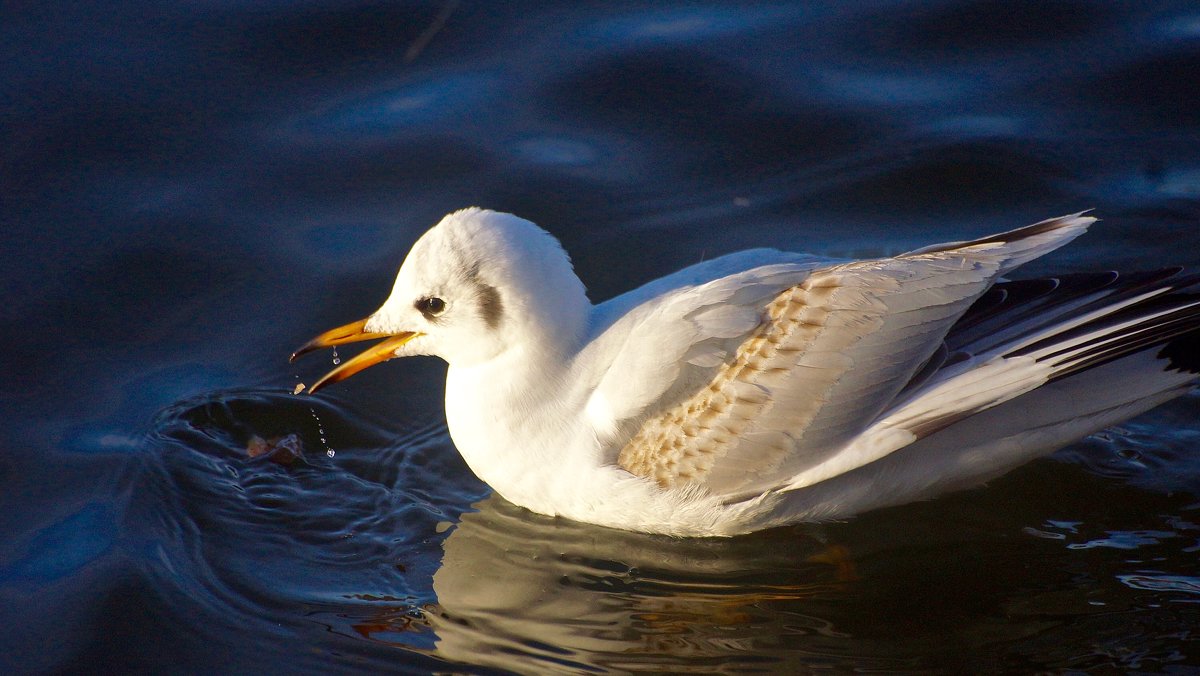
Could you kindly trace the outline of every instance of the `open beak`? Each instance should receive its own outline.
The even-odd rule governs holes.
[[[293,362],[299,357],[314,350],[356,342],[379,339],[384,339],[353,358],[346,361],[325,375],[309,388],[309,393],[313,393],[326,385],[341,381],[369,367],[393,358],[397,349],[420,334],[413,332],[403,332],[395,334],[365,332],[364,327],[367,320],[363,319],[327,331],[314,338],[294,352],[288,362]]]

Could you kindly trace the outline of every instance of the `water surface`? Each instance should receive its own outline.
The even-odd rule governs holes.
[[[835,256],[880,256],[1093,207],[1102,220],[1090,234],[1026,273],[1200,264],[1200,105],[1200,15],[1193,3],[983,2],[580,4],[195,0],[163,3],[7,3],[0,14],[0,243],[4,251],[0,391],[0,665],[6,673],[106,671],[629,672],[862,670],[929,673],[1061,670],[1180,672],[1200,667],[1194,626],[1200,626],[1200,398],[1189,396],[1018,470],[984,488],[828,525],[791,527],[731,540],[685,541],[631,534],[532,515],[493,496],[460,461],[444,430],[441,363],[421,358],[377,367],[313,398],[289,393],[330,366],[318,358],[291,368],[285,356],[315,332],[368,314],[385,298],[402,255],[422,231],[452,209],[475,204],[530,217],[562,239],[595,301],[704,258],[762,244]],[[283,440],[303,454],[289,463],[247,454],[260,440]]]

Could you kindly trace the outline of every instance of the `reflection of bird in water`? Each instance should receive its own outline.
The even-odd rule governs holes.
[[[839,578],[838,566],[814,561],[829,549],[845,551],[843,545],[827,546],[810,535],[810,529],[781,529],[747,538],[683,540],[642,535],[532,515],[493,495],[474,506],[479,510],[466,513],[441,543],[443,554],[432,581],[436,603],[414,604],[417,598],[355,593],[338,613],[350,630],[366,640],[465,664],[506,669],[518,673],[557,673],[605,668],[620,671],[645,660],[659,660],[666,671],[674,671],[701,657],[734,664],[785,663],[803,652],[800,638],[782,645],[777,638],[801,624],[826,636],[840,636],[832,618],[803,615],[804,610],[818,611],[826,601],[855,593],[852,586]]]
[[[448,216],[418,240],[402,266],[390,297],[374,315],[320,335],[297,352],[369,339],[383,341],[331,371],[312,390],[394,357],[433,353],[449,362],[445,408],[453,441],[475,473],[506,499],[535,511],[626,529],[684,535],[730,535],[802,520],[833,519],[973,485],[1187,391],[1196,382],[1199,302],[1190,290],[1197,280],[1173,270],[1122,277],[1114,273],[996,284],[1003,274],[1080,236],[1095,219],[1074,214],[982,239],[932,246],[891,258],[846,262],[758,249],[704,262],[592,307],[558,242],[535,225],[511,215],[469,208]]]
[[[805,560],[826,547],[801,529],[787,529],[746,538],[680,540],[598,528],[584,524],[530,515],[493,496],[477,505],[479,511],[467,513],[443,542],[444,556],[432,582],[438,602],[425,615],[437,638],[435,654],[444,659],[508,669],[520,673],[595,671],[596,667],[620,672],[658,660],[665,671],[673,672],[704,658],[761,663],[794,658],[797,644],[779,645],[778,637],[802,623],[836,634],[831,620],[783,612],[779,608],[802,609],[817,598],[839,598],[847,592],[834,566]]]
[[[852,557],[848,549],[842,545],[832,544],[827,546],[822,550],[808,557],[806,561],[813,563],[822,563],[829,564],[835,567],[837,580],[843,582],[850,582],[858,579],[858,574]]]

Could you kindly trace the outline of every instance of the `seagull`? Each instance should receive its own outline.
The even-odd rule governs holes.
[[[505,499],[535,512],[621,529],[679,536],[731,536],[793,523],[835,520],[979,485],[1027,462],[1188,392],[1200,376],[1200,277],[1177,267],[1133,274],[1085,273],[1018,281],[1004,279],[1012,269],[1073,241],[1097,219],[1080,212],[974,240],[933,245],[892,257],[847,261],[759,248],[707,260],[593,306],[560,243],[545,230],[514,215],[471,207],[450,214],[419,238],[400,267],[391,295],[373,315],[318,335],[291,356],[359,341],[381,341],[333,369],[310,388],[311,393],[391,358],[432,354],[448,362],[444,409],[451,439],[472,471]]]

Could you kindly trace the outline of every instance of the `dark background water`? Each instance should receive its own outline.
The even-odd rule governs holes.
[[[285,356],[314,332],[366,315],[386,297],[396,267],[415,238],[447,211],[473,204],[518,213],[561,237],[595,301],[687,264],[742,247],[767,245],[839,256],[883,255],[1092,207],[1103,220],[1088,236],[1028,272],[1200,264],[1200,10],[1194,2],[1098,3],[1066,0],[767,4],[386,2],[186,0],[176,2],[5,2],[0,9],[0,208],[4,295],[0,308],[0,671],[212,672],[662,670],[666,671],[857,669],[887,671],[1182,670],[1199,669],[1200,399],[1187,397],[976,490],[822,527],[791,527],[734,540],[684,541],[636,535],[534,516],[496,499],[462,464],[443,430],[441,362],[413,359],[373,369],[314,398],[289,393],[330,366],[318,359],[289,368]],[[246,456],[253,437],[296,436],[305,457],[288,465]]]

